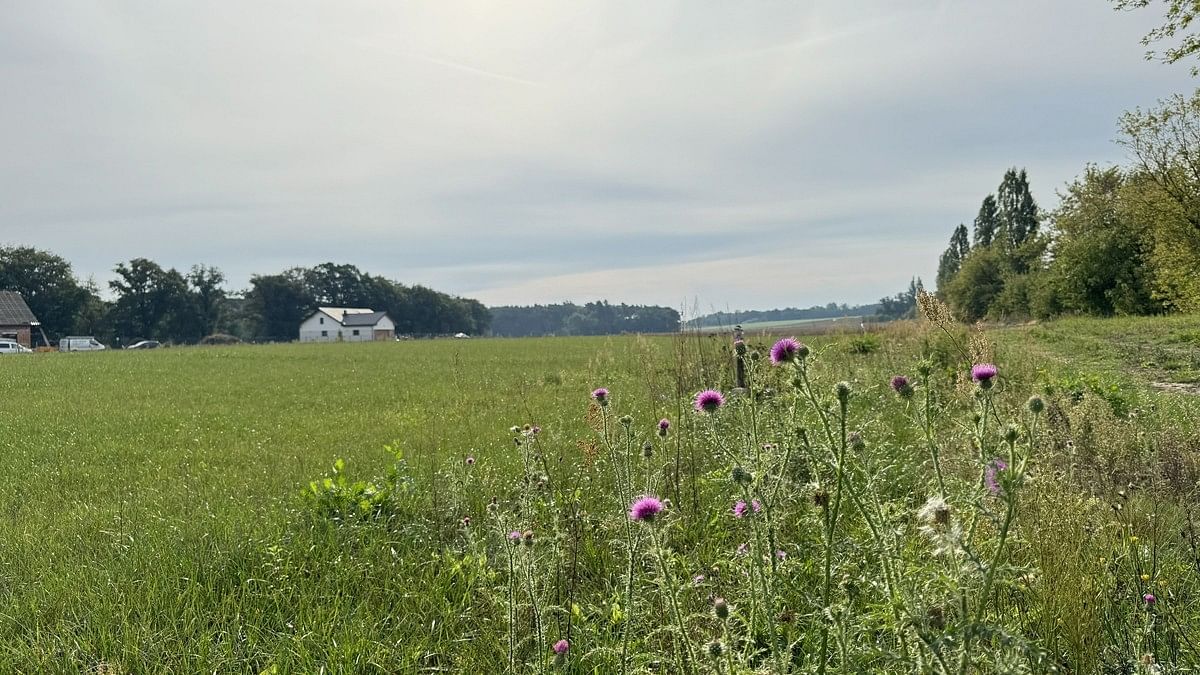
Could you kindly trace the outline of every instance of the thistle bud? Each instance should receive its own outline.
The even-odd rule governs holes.
[[[724,649],[722,643],[718,641],[713,641],[708,644],[707,650],[710,656],[715,659],[721,658],[724,653]]]
[[[727,619],[729,616],[729,606],[726,600],[721,597],[719,597],[714,600],[713,607],[714,614],[718,619],[723,620]]]
[[[860,432],[855,431],[850,433],[847,437],[847,442],[849,447],[856,452],[862,452],[865,448],[865,440]]]
[[[650,459],[653,455],[654,449],[652,444],[650,441],[646,441],[642,447],[642,456],[646,459]]]
[[[841,405],[845,406],[850,398],[851,392],[851,386],[848,382],[842,381],[835,384],[835,392],[838,400]]]
[[[746,485],[753,481],[753,475],[740,466],[735,466],[732,471],[731,476],[734,483],[740,485]]]
[[[1015,443],[1020,436],[1020,432],[1017,426],[1013,424],[1008,424],[1003,431],[1003,439],[1009,443]]]
[[[1045,402],[1043,398],[1037,395],[1034,395],[1029,398],[1027,402],[1027,406],[1030,412],[1034,414],[1040,414],[1045,408]]]

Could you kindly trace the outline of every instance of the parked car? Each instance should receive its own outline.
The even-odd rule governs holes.
[[[106,346],[99,342],[94,337],[88,336],[69,336],[62,338],[59,342],[59,351],[64,352],[87,351],[96,351],[105,350]]]
[[[0,354],[23,354],[32,353],[34,351],[12,340],[0,340]]]
[[[147,349],[155,349],[161,346],[160,342],[153,340],[142,340],[126,347],[126,349],[136,350]]]

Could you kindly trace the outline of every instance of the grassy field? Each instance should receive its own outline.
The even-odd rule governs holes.
[[[708,385],[729,391],[732,359],[724,338],[581,338],[185,348],[133,353],[43,354],[0,361],[0,469],[8,488],[0,493],[0,672],[543,672],[617,672],[623,642],[632,641],[631,672],[683,668],[681,632],[702,644],[721,640],[738,658],[693,666],[694,672],[813,670],[823,603],[837,601],[832,670],[937,672],[937,649],[962,649],[962,632],[921,652],[933,612],[954,614],[942,600],[970,587],[983,598],[979,621],[1022,636],[1013,652],[989,633],[970,671],[1045,672],[1052,665],[1083,673],[1137,663],[1148,652],[1180,665],[1199,664],[1195,560],[1186,533],[1198,459],[1196,397],[1154,389],[1155,382],[1195,383],[1200,319],[1070,321],[990,333],[1003,374],[995,409],[1016,419],[1029,393],[1042,393],[1059,416],[1038,456],[1005,565],[1020,569],[994,588],[975,578],[950,578],[921,551],[913,511],[930,491],[932,476],[919,434],[908,428],[917,412],[889,391],[886,380],[927,358],[944,384],[936,399],[947,480],[965,508],[978,470],[969,443],[970,392],[951,378],[962,369],[955,343],[934,329],[901,324],[886,332],[874,354],[852,354],[842,336],[812,337],[813,381],[822,393],[843,379],[854,389],[851,424],[871,442],[859,468],[888,478],[846,498],[878,500],[878,512],[844,507],[844,528],[825,538],[813,491],[834,491],[830,466],[792,456],[757,460],[774,481],[770,537],[784,554],[769,582],[777,627],[736,579],[760,579],[738,547],[747,537],[728,516],[732,498],[720,445],[754,419],[754,438],[783,448],[801,427],[816,430],[821,415],[773,393],[788,390],[788,377],[760,362],[754,386],[769,389],[760,408],[739,397],[716,425],[690,409],[692,394]],[[611,475],[669,500],[670,520],[627,587],[620,506],[613,515]],[[714,593],[742,603],[737,638],[710,619]],[[608,472],[617,450],[637,455],[643,438],[653,440],[655,455],[624,476]],[[363,518],[362,495],[338,502],[360,479],[392,490]],[[347,489],[305,499],[310,482],[328,476],[341,458]],[[817,595],[825,546],[836,547],[834,600]],[[1148,628],[1137,601],[1147,583],[1160,590],[1159,622]],[[502,539],[509,525],[538,531],[538,544],[525,555]],[[906,536],[876,551],[870,530],[872,513]],[[633,638],[625,631],[626,589],[641,597]],[[876,587],[872,565],[889,562],[899,589]],[[1132,531],[1155,543],[1151,566],[1127,543]],[[767,625],[792,643],[791,656],[772,655]],[[570,659],[549,662],[548,644],[571,636]],[[609,410],[592,405],[588,393],[602,385],[613,392]],[[655,440],[653,424],[663,416],[674,422],[669,439]],[[663,629],[675,596],[684,631]],[[1053,573],[1073,591],[1031,580]],[[511,426],[539,425],[535,444]],[[622,436],[618,417],[629,414],[633,430]],[[771,341],[760,337],[750,347],[763,355]],[[989,525],[978,532],[983,543],[997,536]],[[859,652],[869,634],[878,644]]]

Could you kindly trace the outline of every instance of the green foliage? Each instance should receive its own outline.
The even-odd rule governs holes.
[[[847,349],[851,354],[866,355],[876,353],[881,347],[881,341],[875,334],[869,333],[863,333],[850,339],[847,345]]]
[[[93,324],[97,306],[103,307],[94,288],[81,284],[75,277],[68,261],[50,252],[24,246],[1,246],[0,251],[0,289],[19,292],[51,338],[90,328]]]
[[[963,262],[962,268],[942,292],[949,305],[966,321],[977,321],[988,315],[995,301],[1003,291],[1006,273],[1006,262],[1002,251],[996,247],[984,247],[976,246]]]
[[[494,335],[509,337],[526,337],[556,335],[602,335],[641,332],[650,333],[670,333],[680,330],[680,316],[677,310],[668,307],[639,305],[613,305],[604,300],[578,305],[571,303],[525,306],[504,306],[492,308],[492,331]]]
[[[1169,46],[1161,53],[1151,50],[1145,54],[1148,60],[1157,58],[1168,64],[1175,63],[1200,52],[1200,36],[1187,32],[1200,13],[1200,0],[1161,0],[1160,4],[1164,5],[1164,16],[1163,23],[1149,31],[1142,39],[1142,44],[1147,46],[1166,41],[1177,40],[1176,44]],[[1152,4],[1154,0],[1112,0],[1116,10],[1129,10],[1145,8]],[[1200,73],[1200,69],[1193,65],[1191,71],[1194,76]]]

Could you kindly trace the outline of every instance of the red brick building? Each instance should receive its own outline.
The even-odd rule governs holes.
[[[29,308],[20,294],[12,291],[0,291],[0,339],[13,339],[27,347],[31,347],[32,337],[35,330],[41,332],[40,323]]]

